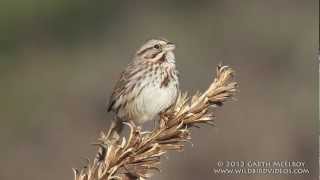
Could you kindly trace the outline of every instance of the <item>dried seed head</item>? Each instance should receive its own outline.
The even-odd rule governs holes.
[[[75,180],[105,180],[118,179],[122,180],[147,179],[151,177],[154,170],[159,171],[158,166],[161,157],[169,150],[182,151],[184,147],[184,142],[189,142],[191,138],[191,133],[190,128],[200,123],[211,124],[214,117],[209,107],[217,107],[223,105],[224,102],[235,95],[237,83],[231,81],[234,73],[232,69],[227,66],[220,65],[217,69],[217,76],[207,90],[203,93],[197,93],[190,99],[186,93],[180,93],[176,102],[170,109],[160,115],[160,125],[147,134],[134,124],[126,123],[130,130],[128,137],[122,140],[111,140],[107,138],[105,133],[101,133],[99,140],[99,149],[98,158],[90,165],[86,168],[79,170],[74,169]]]

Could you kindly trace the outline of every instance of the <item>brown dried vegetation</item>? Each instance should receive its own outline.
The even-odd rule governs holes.
[[[138,126],[132,123],[126,123],[130,130],[128,137],[122,137],[122,139],[111,139],[107,137],[105,132],[102,132],[97,144],[100,149],[94,161],[80,170],[74,169],[75,180],[110,180],[117,179],[121,180],[132,179],[147,179],[151,177],[154,170],[159,170],[157,165],[160,163],[161,156],[170,150],[182,151],[184,147],[184,142],[191,140],[191,127],[196,126],[201,123],[206,124],[213,124],[214,115],[212,113],[212,109],[222,105],[227,99],[232,98],[236,90],[237,83],[233,81],[233,70],[227,66],[217,66],[217,76],[207,90],[203,93],[197,93],[190,98],[188,97],[187,93],[180,94],[174,106],[166,112],[160,115],[160,121],[159,126],[154,129],[150,132],[144,131]]]

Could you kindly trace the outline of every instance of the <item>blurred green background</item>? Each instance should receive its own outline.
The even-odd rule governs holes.
[[[281,0],[257,1],[207,0],[198,1],[186,0],[139,1],[79,0],[1,0],[0,5],[0,108],[1,112],[0,137],[0,180],[24,179],[29,180],[38,180],[73,179],[71,167],[81,167],[84,163],[83,157],[94,157],[96,150],[90,143],[94,142],[100,131],[108,127],[111,114],[106,113],[106,105],[113,86],[119,74],[128,63],[136,49],[147,39],[154,37],[165,37],[177,44],[176,54],[182,89],[193,93],[197,90],[204,90],[212,80],[216,66],[221,62],[234,68],[240,87],[236,102],[227,103],[225,107],[217,111],[217,128],[205,127],[193,131],[194,148],[188,145],[183,153],[169,153],[168,159],[164,158],[161,165],[163,172],[155,175],[153,179],[160,180],[168,179],[179,180],[209,179],[223,180],[316,180],[318,167],[317,158],[317,95],[318,89],[317,80],[318,65],[315,57],[318,47],[319,1]],[[213,171],[218,160],[304,160],[311,172],[306,176],[216,176]]]

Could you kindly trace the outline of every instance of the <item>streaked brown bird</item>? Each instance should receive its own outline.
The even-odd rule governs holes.
[[[178,73],[176,69],[175,60],[175,56],[173,52],[175,45],[167,40],[163,39],[151,39],[146,42],[136,53],[132,61],[121,74],[120,77],[115,86],[109,101],[108,112],[111,111],[115,113],[115,117],[111,125],[108,136],[119,135],[119,134],[123,128],[123,122],[128,121],[132,121],[138,125],[148,121],[154,120],[156,116],[167,109],[173,104],[175,103],[179,89]]]

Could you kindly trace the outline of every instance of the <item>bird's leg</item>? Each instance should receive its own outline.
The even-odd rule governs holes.
[[[136,125],[133,120],[129,119],[127,122],[133,126],[135,127]]]
[[[168,124],[167,119],[164,112],[161,112],[159,116],[160,116],[160,119],[159,123],[162,124],[162,121],[167,128],[167,122]],[[160,124],[160,126],[161,126],[161,125]]]
[[[157,121],[154,117],[153,122],[153,129],[156,129],[156,121]]]

